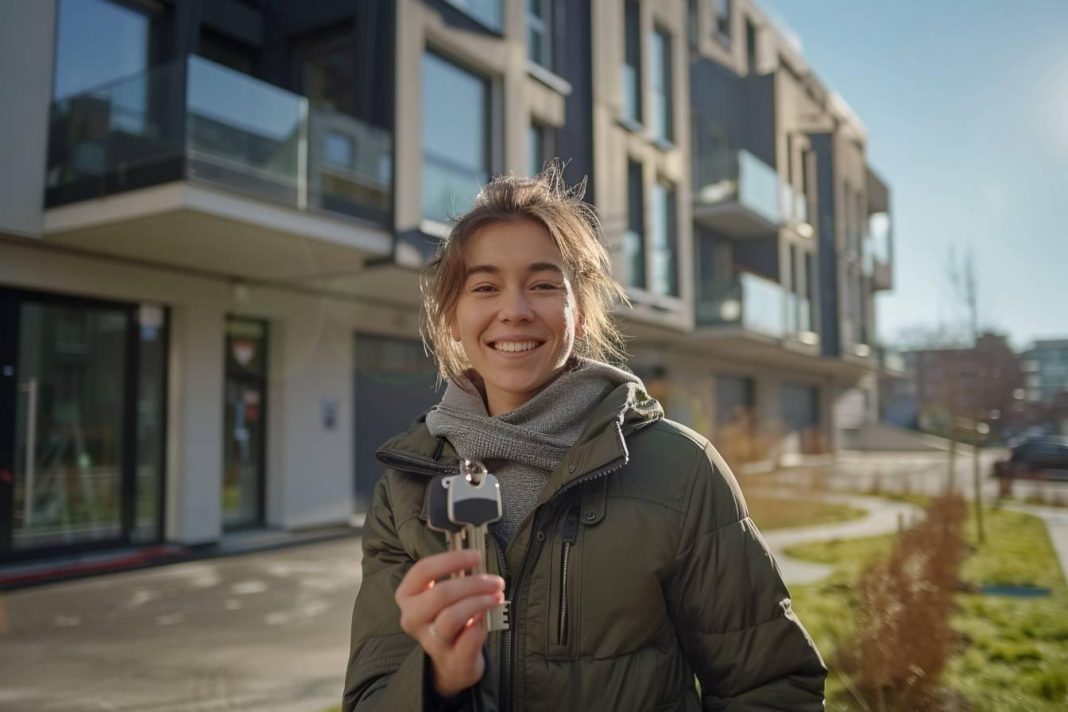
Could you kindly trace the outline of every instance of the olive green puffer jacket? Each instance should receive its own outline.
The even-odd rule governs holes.
[[[662,408],[636,384],[625,384],[612,391],[594,412],[583,435],[553,473],[539,501],[503,553],[488,536],[488,569],[505,577],[512,618],[511,631],[490,634],[484,680],[464,696],[464,709],[547,711],[822,710],[825,667],[810,638],[792,612],[788,591],[746,507],[733,475],[711,445],[694,431],[662,418]],[[415,559],[445,550],[444,536],[427,528],[423,493],[432,476],[457,473],[458,457],[447,440],[431,437],[422,421],[378,451],[389,468],[378,484],[363,536],[363,579],[353,613],[351,646],[342,710],[389,712],[428,710],[426,657],[416,642],[401,631],[393,593]]]

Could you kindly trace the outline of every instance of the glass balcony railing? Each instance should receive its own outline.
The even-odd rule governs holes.
[[[702,326],[735,325],[749,331],[777,338],[783,338],[787,333],[786,311],[787,293],[780,284],[751,273],[741,272],[729,283],[718,287],[714,285],[706,289],[707,296],[699,299],[696,309],[697,323]]]
[[[176,180],[189,180],[211,184],[303,210],[315,209],[384,222],[390,214],[392,198],[392,138],[390,132],[316,104],[303,97],[192,55],[187,61],[161,67],[52,103],[45,203],[58,205]]]
[[[735,204],[773,226],[782,222],[782,214],[779,176],[775,169],[745,150],[731,150],[721,143],[710,142],[703,146],[699,139],[695,161],[695,202],[700,206],[710,206]]]
[[[807,199],[804,193],[795,189],[790,183],[782,183],[780,201],[782,215],[787,222],[796,223],[808,223]]]

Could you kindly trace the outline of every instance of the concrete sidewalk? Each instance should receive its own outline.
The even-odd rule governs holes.
[[[244,710],[260,712],[319,712],[339,703],[347,659],[352,606],[360,581],[361,550],[359,537],[352,537],[247,554],[194,561],[18,590],[0,595],[0,608],[6,610],[7,627],[0,634],[0,711],[86,712],[92,710],[132,712],[206,712],[218,710]]]
[[[923,510],[915,505],[868,496],[839,494],[828,494],[812,498],[832,503],[841,504],[867,510],[869,514],[863,519],[836,524],[775,530],[762,534],[773,554],[787,584],[807,584],[817,582],[827,577],[833,571],[832,566],[791,558],[784,552],[787,548],[801,544],[847,539],[865,538],[889,534],[897,531],[900,523],[907,524],[923,515]]]

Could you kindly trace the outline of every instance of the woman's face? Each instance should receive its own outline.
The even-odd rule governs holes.
[[[485,383],[487,407],[491,416],[513,410],[529,400],[549,383],[570,357],[581,319],[571,285],[565,276],[562,256],[546,227],[529,220],[515,220],[490,224],[480,229],[468,240],[464,254],[466,275],[461,295],[456,305],[450,327],[454,339],[461,342],[467,358]]]

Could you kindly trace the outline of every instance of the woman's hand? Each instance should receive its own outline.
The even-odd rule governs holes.
[[[451,574],[473,568],[478,564],[479,555],[472,551],[452,551],[422,558],[413,565],[397,588],[395,599],[401,613],[400,627],[418,642],[432,661],[434,691],[444,697],[453,697],[478,682],[483,675],[485,665],[481,650],[487,634],[480,622],[482,614],[503,602],[504,580],[498,576],[483,575],[446,579]]]

